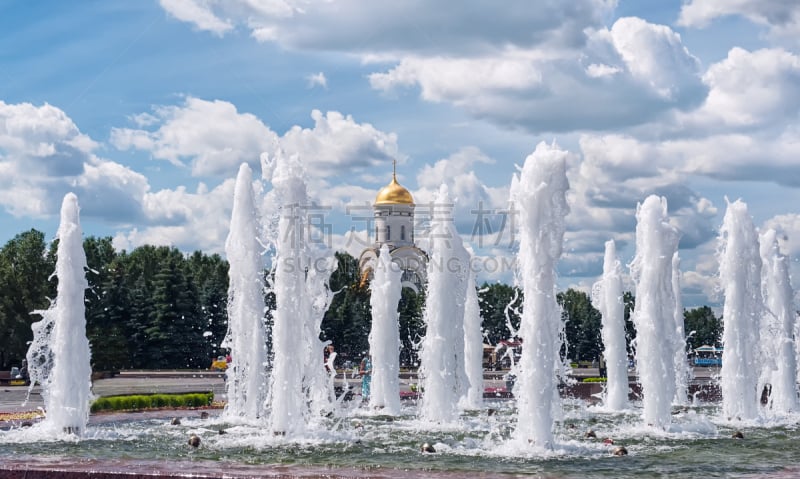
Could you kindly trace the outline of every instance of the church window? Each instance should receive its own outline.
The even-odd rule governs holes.
[[[386,240],[389,241],[391,240],[390,227],[388,224],[386,227]]]
[[[406,238],[405,233],[405,225],[401,225],[401,229],[400,236],[401,241],[405,241]]]

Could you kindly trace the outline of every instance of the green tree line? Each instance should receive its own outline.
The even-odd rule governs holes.
[[[113,370],[126,368],[207,368],[210,358],[219,351],[219,345],[226,331],[226,313],[228,278],[228,264],[218,255],[207,255],[197,252],[187,256],[175,248],[143,246],[129,252],[115,252],[110,237],[102,238],[88,237],[84,241],[87,263],[86,274],[89,286],[85,294],[86,332],[92,350],[92,365],[95,370]],[[57,242],[47,245],[43,233],[32,229],[14,237],[0,251],[0,361],[4,369],[21,363],[32,337],[31,324],[41,318],[33,312],[48,308],[56,293],[57,279],[54,275]]]
[[[141,246],[129,252],[114,250],[111,238],[86,237],[84,241],[89,286],[85,296],[87,332],[92,352],[92,365],[95,370],[192,368],[205,369],[216,355],[225,353],[220,346],[227,329],[228,263],[218,255],[208,255],[198,252],[187,255],[172,247]],[[57,279],[54,275],[57,243],[48,244],[43,233],[32,229],[17,235],[0,249],[0,365],[3,370],[20,363],[32,338],[31,324],[41,318],[34,311],[46,309],[56,294]],[[356,259],[344,252],[335,254],[339,265],[329,281],[335,294],[322,323],[321,339],[332,341],[341,360],[358,361],[367,351],[371,319],[369,285],[362,281]],[[572,361],[596,359],[602,352],[601,317],[585,292],[569,289],[556,295],[563,312],[565,346],[561,353]],[[517,288],[501,283],[485,283],[478,288],[485,342],[494,345],[509,338],[509,327],[515,331],[519,326],[522,295]],[[417,346],[426,333],[422,317],[425,295],[404,287],[400,302],[401,365],[414,367],[418,363]],[[685,311],[688,348],[719,343],[721,321],[708,306]],[[634,296],[625,292],[625,319],[629,345],[636,334],[629,317],[634,305]],[[275,296],[267,294],[265,321],[270,322]]]

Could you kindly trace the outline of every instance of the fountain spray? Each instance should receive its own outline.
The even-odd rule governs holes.
[[[681,295],[681,283],[680,260],[677,250],[672,257],[672,287],[675,299],[674,316],[674,358],[673,362],[675,370],[675,392],[674,403],[678,405],[688,405],[688,386],[691,372],[689,368],[687,359],[684,311]]]
[[[459,414],[459,400],[469,387],[464,366],[464,329],[463,324],[466,292],[469,269],[469,256],[455,227],[452,215],[453,202],[450,197],[446,186],[442,184],[435,199],[432,213],[430,237],[431,258],[428,264],[428,293],[423,317],[427,327],[420,354],[421,363],[420,370],[424,392],[421,403],[420,416],[428,420],[447,423],[455,421]]]
[[[675,310],[676,303],[673,290],[672,275],[672,260],[677,248],[679,237],[677,230],[668,223],[666,199],[652,194],[637,206],[636,255],[630,267],[636,286],[636,306],[632,317],[637,331],[636,346],[637,367],[643,395],[643,419],[645,423],[663,429],[671,422],[671,404],[675,396]]]
[[[381,248],[370,286],[371,290],[370,302],[372,313],[372,326],[369,335],[369,340],[372,369],[371,388],[369,402],[370,408],[380,408],[387,415],[398,415],[400,411],[399,362],[400,343],[398,306],[401,295],[401,282],[402,272],[392,260],[388,245],[384,244]]]
[[[464,312],[464,341],[465,349],[464,354],[465,370],[469,383],[469,388],[461,399],[463,409],[480,409],[483,405],[484,384],[483,379],[483,336],[481,326],[482,321],[475,279],[475,271],[470,267],[466,291],[466,298]]]
[[[87,266],[80,223],[78,199],[74,193],[68,193],[63,200],[61,210],[61,220],[57,236],[59,240],[55,275],[58,279],[57,296],[50,309],[36,312],[42,315],[42,320],[33,324],[34,339],[27,353],[31,386],[37,383],[41,385],[47,416],[40,427],[79,436],[83,435],[88,420],[91,395],[91,374],[89,341],[86,336],[86,326],[84,294],[89,285],[84,273]]]
[[[617,411],[626,409],[628,405],[628,389],[627,358],[624,319],[624,305],[622,297],[622,275],[620,263],[617,257],[615,243],[612,239],[605,243],[605,253],[602,279],[593,287],[593,303],[597,304],[602,316],[602,336],[607,374],[607,383],[605,405],[609,409]]]
[[[519,214],[519,245],[517,280],[523,291],[523,303],[519,334],[523,342],[521,359],[516,371],[517,381],[514,390],[518,407],[518,425],[515,433],[518,440],[527,441],[538,447],[549,448],[553,446],[553,416],[555,407],[560,407],[557,385],[557,372],[560,368],[558,354],[561,343],[559,335],[563,327],[560,308],[556,300],[556,262],[561,257],[566,215],[570,212],[566,200],[566,192],[569,186],[566,174],[567,152],[541,142],[532,154],[528,156],[518,175],[513,176],[510,191],[510,200],[515,212]]]
[[[286,158],[280,151],[274,161],[274,169],[272,178],[274,198],[280,210],[275,244],[276,254],[274,260],[274,288],[276,299],[276,306],[272,331],[273,367],[271,374],[269,395],[270,415],[270,427],[274,435],[301,434],[305,428],[307,415],[303,390],[304,365],[306,358],[304,347],[306,343],[304,338],[307,309],[303,303],[306,299],[305,281],[307,260],[304,238],[305,228],[301,208],[307,206],[307,194],[301,166],[296,157]]]
[[[775,229],[769,229],[761,237],[761,256],[763,264],[762,277],[762,285],[766,310],[764,321],[770,328],[762,328],[762,343],[769,352],[769,357],[774,358],[774,368],[768,371],[767,378],[771,386],[769,405],[773,412],[790,413],[797,410],[797,386],[796,382],[797,368],[793,337],[796,319],[792,301],[793,293],[789,274],[788,257],[780,253]]]
[[[722,249],[719,256],[720,266],[720,282],[725,298],[723,310],[723,351],[721,372],[722,412],[727,418],[745,420],[756,419],[761,392],[757,390],[760,369],[759,352],[760,322],[763,311],[763,302],[761,290],[761,263],[757,233],[745,203],[738,200],[728,204],[720,234]]]
[[[251,167],[242,163],[236,180],[230,231],[226,241],[225,250],[230,265],[229,274],[228,309],[228,332],[221,346],[230,348],[233,361],[227,371],[226,389],[228,401],[223,414],[228,418],[242,418],[254,421],[263,414],[267,383],[267,351],[264,318],[264,267],[261,252],[263,248],[258,239],[261,235],[254,199]]]

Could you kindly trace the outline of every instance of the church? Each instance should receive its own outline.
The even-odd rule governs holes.
[[[362,285],[366,285],[372,278],[373,272],[383,245],[387,245],[392,259],[402,270],[402,286],[412,288],[416,293],[421,290],[426,280],[427,254],[416,246],[414,235],[415,215],[415,204],[411,193],[396,180],[396,169],[393,169],[391,182],[379,191],[373,204],[374,230],[369,234],[374,235],[372,244],[363,251],[358,259]]]

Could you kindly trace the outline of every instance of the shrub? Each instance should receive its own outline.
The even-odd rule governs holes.
[[[94,401],[91,406],[91,412],[107,411],[142,410],[147,409],[169,407],[177,408],[182,407],[198,407],[211,405],[213,398],[213,392],[203,392],[199,393],[171,394],[158,394],[113,396],[101,397]]]
[[[589,377],[583,379],[582,382],[589,383],[594,383],[607,382],[607,378],[605,377]]]

